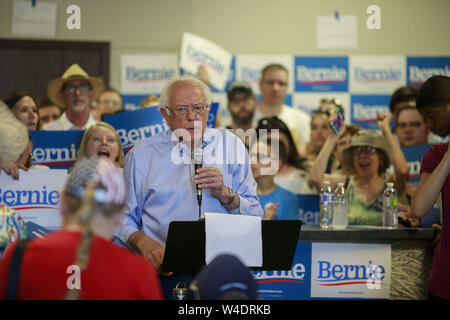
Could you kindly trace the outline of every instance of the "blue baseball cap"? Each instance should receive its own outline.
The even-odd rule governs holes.
[[[195,294],[197,299],[202,300],[234,299],[251,300],[255,300],[258,298],[257,289],[257,284],[250,270],[235,256],[228,254],[222,254],[213,259],[211,263],[201,269],[189,287]]]

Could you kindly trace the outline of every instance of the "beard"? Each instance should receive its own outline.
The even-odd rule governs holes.
[[[233,113],[231,113],[232,119],[235,124],[239,126],[245,126],[251,124],[254,114],[255,110],[250,111],[247,115],[242,117],[237,114]]]

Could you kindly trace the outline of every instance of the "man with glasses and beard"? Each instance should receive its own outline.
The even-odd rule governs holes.
[[[84,130],[97,122],[90,113],[90,105],[95,99],[98,94],[103,90],[104,86],[103,81],[99,78],[91,77],[77,64],[72,64],[65,72],[61,78],[55,78],[48,84],[47,89],[48,96],[55,104],[60,106],[65,110],[59,119],[43,126],[43,130]]]

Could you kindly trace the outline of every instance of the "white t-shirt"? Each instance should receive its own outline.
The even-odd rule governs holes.
[[[67,117],[65,113],[66,112],[64,112],[59,119],[58,119],[43,126],[42,130],[65,130],[63,131],[72,130],[84,130],[98,122],[91,116],[90,114],[88,120],[85,124],[82,129],[79,129],[73,125]]]
[[[310,127],[311,117],[305,112],[301,110],[291,107],[287,105],[283,105],[281,113],[277,117],[283,121],[287,126],[290,130],[295,142],[297,143],[305,143],[309,142],[310,138]],[[265,116],[256,108],[253,120],[253,127],[256,128],[258,121]]]

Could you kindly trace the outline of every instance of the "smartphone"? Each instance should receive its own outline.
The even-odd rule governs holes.
[[[329,124],[331,128],[336,135],[338,134],[341,127],[341,125],[344,121],[344,116],[342,108],[338,106],[336,111],[337,117],[337,119],[330,121]]]

